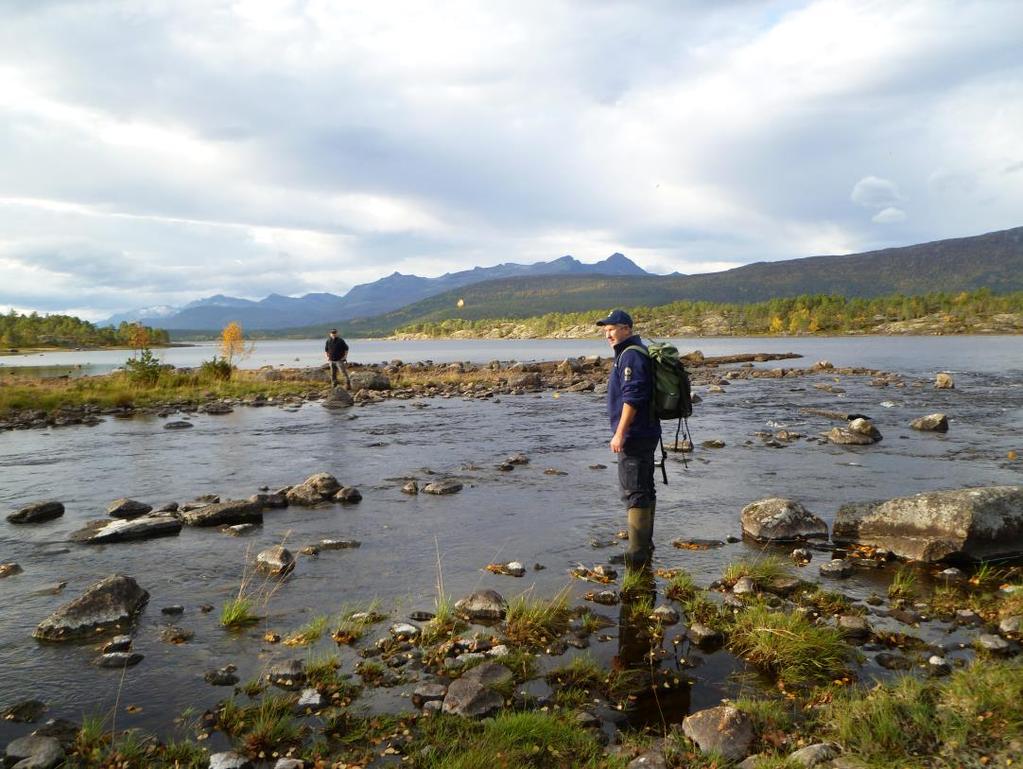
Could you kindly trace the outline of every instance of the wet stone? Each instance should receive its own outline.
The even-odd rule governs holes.
[[[161,608],[161,614],[172,616],[178,616],[184,613],[184,607],[181,605],[172,605]]]
[[[852,574],[853,568],[851,563],[846,559],[834,559],[819,566],[821,576],[836,578],[847,578]]]
[[[294,659],[276,663],[270,666],[265,675],[266,680],[273,685],[285,689],[299,689],[304,684],[306,677],[303,660]]]
[[[142,654],[135,652],[113,652],[100,655],[95,664],[102,668],[109,668],[120,669],[135,666],[144,659]]]
[[[357,488],[346,486],[340,489],[334,496],[335,501],[345,504],[358,504],[362,499],[362,494]]]
[[[189,642],[194,636],[194,632],[180,627],[172,626],[164,629],[161,633],[161,640],[174,645],[178,645]]]
[[[415,707],[422,708],[426,703],[436,701],[443,701],[447,691],[447,686],[437,683],[425,683],[419,685],[413,690],[411,698],[412,702]]]
[[[928,660],[928,673],[933,676],[944,676],[951,673],[951,666],[945,657],[936,655],[931,655]]]
[[[507,610],[507,603],[500,594],[493,590],[478,590],[456,602],[455,608],[458,613],[470,620],[498,620],[504,618]]]
[[[910,670],[913,666],[912,661],[904,655],[887,652],[880,652],[875,656],[875,661],[882,667],[889,670],[898,671]]]
[[[723,643],[724,639],[723,635],[718,631],[710,627],[698,622],[693,622],[688,629],[687,634],[691,641],[699,647],[711,647],[718,646]]]
[[[979,649],[989,654],[1000,656],[1008,656],[1012,650],[1011,644],[1000,636],[988,633],[983,633],[976,638],[974,645]]]
[[[117,635],[102,647],[102,653],[122,652],[129,651],[132,645],[132,638],[128,635]]]
[[[65,509],[63,503],[53,500],[36,502],[23,507],[7,516],[7,522],[18,524],[30,524],[48,521],[63,516]]]
[[[442,495],[453,494],[461,491],[463,487],[463,483],[453,480],[436,481],[426,485],[422,490],[426,493],[436,495]]]
[[[401,491],[406,494],[412,495],[416,495],[419,493],[419,489],[418,482],[414,480],[409,480],[402,486]]]
[[[712,752],[719,754],[728,761],[737,761],[747,756],[754,738],[753,722],[748,716],[733,706],[720,706],[699,711],[685,718],[683,722],[683,733],[697,744],[704,754]]]
[[[14,740],[6,746],[4,766],[16,766],[20,769],[52,769],[64,761],[65,753],[59,741],[55,737],[49,736],[29,735]]]
[[[46,705],[42,701],[36,700],[26,700],[5,708],[0,712],[0,716],[3,720],[21,723],[31,723],[37,721],[43,714],[46,710]]]
[[[678,623],[679,619],[679,614],[673,607],[666,605],[660,605],[653,610],[653,618],[662,624],[667,625],[673,625]]]
[[[204,680],[208,683],[214,686],[232,686],[238,683],[239,678],[235,673],[235,668],[231,664],[223,668],[207,671],[204,675]]]
[[[209,769],[254,769],[254,766],[250,760],[232,751],[211,754],[209,762]]]
[[[150,505],[127,498],[119,498],[109,504],[106,511],[108,515],[115,518],[130,519],[149,513],[152,509]]]
[[[8,562],[4,563],[0,563],[0,579],[16,575],[22,573],[23,569],[19,564],[12,562]]]

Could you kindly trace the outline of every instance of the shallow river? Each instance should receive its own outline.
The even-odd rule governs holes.
[[[98,426],[0,433],[0,508],[10,510],[37,499],[56,498],[68,507],[63,519],[19,528],[0,520],[0,561],[20,562],[25,573],[0,581],[0,708],[31,696],[49,703],[49,715],[80,719],[83,713],[110,711],[119,695],[118,728],[136,726],[167,733],[172,717],[188,706],[204,709],[231,692],[203,683],[203,672],[233,662],[243,683],[272,661],[312,653],[262,642],[268,627],[285,635],[319,614],[334,615],[351,602],[379,598],[396,620],[434,605],[439,551],[445,592],[456,598],[478,587],[492,587],[509,598],[529,589],[547,597],[568,584],[576,597],[595,586],[568,578],[572,565],[600,563],[619,548],[593,549],[591,540],[610,540],[623,524],[601,395],[544,393],[482,402],[451,399],[392,401],[336,413],[310,403],[297,410],[241,408],[226,416],[196,415],[191,431],[163,431],[161,418],[109,419]],[[973,485],[1023,483],[1023,461],[1007,460],[1009,450],[1023,450],[1023,377],[1019,338],[923,340],[913,355],[902,340],[858,340],[860,356],[829,353],[836,365],[878,364],[898,356],[915,375],[905,388],[870,388],[867,377],[842,377],[843,395],[813,389],[831,376],[735,381],[724,394],[705,394],[691,425],[697,448],[686,469],[672,456],[668,486],[658,485],[657,566],[687,568],[704,587],[719,576],[727,563],[761,552],[746,542],[699,553],[671,548],[674,538],[737,536],[739,510],[751,501],[768,496],[792,496],[829,521],[841,503]],[[235,538],[213,530],[185,528],[179,537],[95,547],[66,543],[65,538],[121,495],[155,504],[214,492],[226,499],[298,482],[322,470],[363,491],[361,505],[268,511],[256,534]],[[135,647],[146,659],[125,673],[94,667],[95,646],[38,645],[30,636],[37,622],[92,583],[116,571],[134,576],[152,595],[136,634]],[[283,541],[294,550],[327,537],[360,539],[362,548],[299,558],[298,568],[262,610],[268,619],[248,632],[230,633],[218,626],[219,608],[234,593],[256,551]],[[828,421],[798,414],[803,405],[868,414],[885,436],[879,445],[852,448],[799,442],[781,450],[765,447],[752,433],[783,427],[813,436],[830,428]],[[691,656],[694,683],[687,701],[672,703],[671,721],[736,691],[739,661],[720,653]],[[399,492],[404,478],[432,479],[435,475],[459,477],[467,487],[452,497],[408,496]],[[163,606],[184,605],[176,624],[196,632],[193,641],[176,647],[160,641]],[[952,427],[946,435],[915,432],[907,427],[911,418],[936,411],[948,413]],[[366,708],[409,708],[406,685],[363,697]],[[519,579],[484,572],[487,562],[513,560],[546,566]],[[841,588],[860,597],[887,586],[887,576],[860,573]],[[615,627],[610,641],[594,641],[590,652],[606,662],[618,652]],[[956,390],[933,390],[933,371],[956,371]],[[521,450],[531,463],[502,473],[495,464]],[[0,722],[0,745],[32,726]],[[700,449],[699,443],[714,437],[727,443],[723,449]],[[742,350],[755,353],[775,347],[759,339]],[[68,584],[59,596],[42,590],[59,580]],[[352,670],[353,652],[342,649],[345,671]],[[322,653],[337,647],[327,638],[313,650]],[[816,579],[819,553],[804,575]],[[615,619],[617,607],[593,607]],[[197,608],[208,601],[217,609],[205,615]]]

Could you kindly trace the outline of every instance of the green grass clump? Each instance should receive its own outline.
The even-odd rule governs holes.
[[[575,656],[568,664],[550,671],[546,677],[549,684],[567,688],[577,688],[589,690],[596,690],[602,688],[607,679],[607,673],[590,654]]]
[[[503,713],[483,723],[443,716],[427,719],[409,754],[414,754],[428,745],[433,748],[417,765],[426,769],[496,769],[506,767],[520,769],[585,769],[607,765],[601,745],[593,735],[566,718],[538,712]]]
[[[338,672],[341,667],[341,662],[338,656],[333,654],[313,655],[305,660],[305,670],[308,683],[315,687],[328,687],[336,684],[338,680]]]
[[[911,599],[915,596],[917,584],[917,577],[914,571],[904,566],[897,569],[894,574],[892,581],[888,589],[888,596],[892,599]]]
[[[164,746],[161,756],[165,764],[176,769],[207,769],[209,762],[209,754],[207,750],[196,743],[186,740],[181,741],[173,740]]]
[[[363,605],[351,606],[342,609],[337,625],[331,636],[339,645],[352,645],[362,638],[370,627],[386,618],[384,614],[379,611],[379,602],[375,600]]]
[[[558,637],[566,631],[569,619],[568,596],[568,587],[550,599],[535,598],[526,594],[522,594],[511,601],[507,611],[505,627],[505,635],[512,644],[528,647],[541,646]]]
[[[733,621],[728,643],[731,650],[787,686],[825,684],[848,675],[853,652],[836,628],[816,626],[800,614],[776,612],[763,605],[754,604],[738,614]]]
[[[424,625],[420,637],[420,645],[425,646],[432,645],[440,641],[448,639],[467,626],[456,614],[454,607],[454,603],[450,597],[445,595],[439,595],[435,602],[434,618]]]
[[[828,616],[865,613],[865,609],[861,606],[854,605],[851,599],[841,593],[825,590],[817,586],[813,588],[799,593],[795,598],[795,602],[802,606],[816,610],[819,614]]]
[[[757,587],[761,587],[780,577],[788,576],[789,572],[788,565],[778,557],[771,556],[750,560],[744,560],[727,566],[722,577],[722,582],[731,588],[741,577],[749,577]]]
[[[680,604],[689,623],[698,622],[714,629],[722,629],[725,619],[720,606],[702,594],[697,594]]]
[[[665,596],[670,599],[680,602],[684,602],[690,600],[696,596],[699,590],[695,583],[692,576],[687,572],[680,570],[672,574],[665,586]]]
[[[259,616],[254,613],[252,600],[243,596],[239,596],[227,601],[222,608],[220,616],[220,624],[226,628],[233,629],[245,627],[254,624],[259,621]]]
[[[537,676],[537,655],[527,649],[513,648],[505,655],[495,659],[513,672],[515,682],[521,682],[527,681]]]
[[[288,646],[305,646],[313,643],[319,640],[327,630],[328,624],[328,619],[326,615],[322,615],[314,618],[297,630],[292,634],[284,639],[283,643]]]
[[[244,728],[241,735],[243,748],[249,756],[268,755],[274,751],[284,752],[282,749],[302,743],[303,729],[293,715],[295,702],[293,697],[275,696],[266,696],[256,707],[248,709],[244,722]]]

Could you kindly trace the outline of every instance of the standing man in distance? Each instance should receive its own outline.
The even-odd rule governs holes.
[[[631,568],[643,568],[651,561],[653,549],[652,539],[655,508],[654,452],[661,435],[660,423],[651,412],[653,389],[652,363],[639,336],[634,334],[632,317],[622,309],[614,309],[607,317],[597,321],[614,353],[614,361],[609,376],[607,396],[608,415],[613,433],[609,446],[618,457],[618,478],[622,499],[627,505],[629,541],[624,563]]]
[[[346,363],[349,348],[345,340],[338,335],[337,329],[331,329],[325,344],[325,356],[330,366],[330,371],[332,387],[338,387],[337,373],[339,369],[344,375],[346,382],[346,389],[351,389],[351,382]]]

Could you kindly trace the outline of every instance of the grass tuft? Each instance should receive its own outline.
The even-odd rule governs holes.
[[[852,650],[836,628],[816,626],[799,614],[776,612],[763,605],[755,604],[736,615],[729,637],[729,647],[737,654],[776,678],[785,686],[824,684],[848,676]]]
[[[917,585],[917,575],[910,567],[902,566],[895,571],[892,581],[888,589],[888,596],[892,599],[911,599],[915,596]]]
[[[319,640],[327,630],[328,624],[328,619],[326,615],[320,615],[311,620],[292,634],[284,639],[283,643],[288,646],[306,646]]]
[[[516,645],[531,647],[541,646],[558,637],[566,631],[569,619],[568,596],[567,586],[551,599],[535,598],[525,593],[515,598],[510,602],[506,616],[505,635],[510,642]]]
[[[785,561],[775,556],[768,556],[751,560],[744,560],[727,566],[722,577],[722,582],[730,588],[742,577],[748,577],[759,587],[766,585],[776,579],[789,575],[789,568]]]

